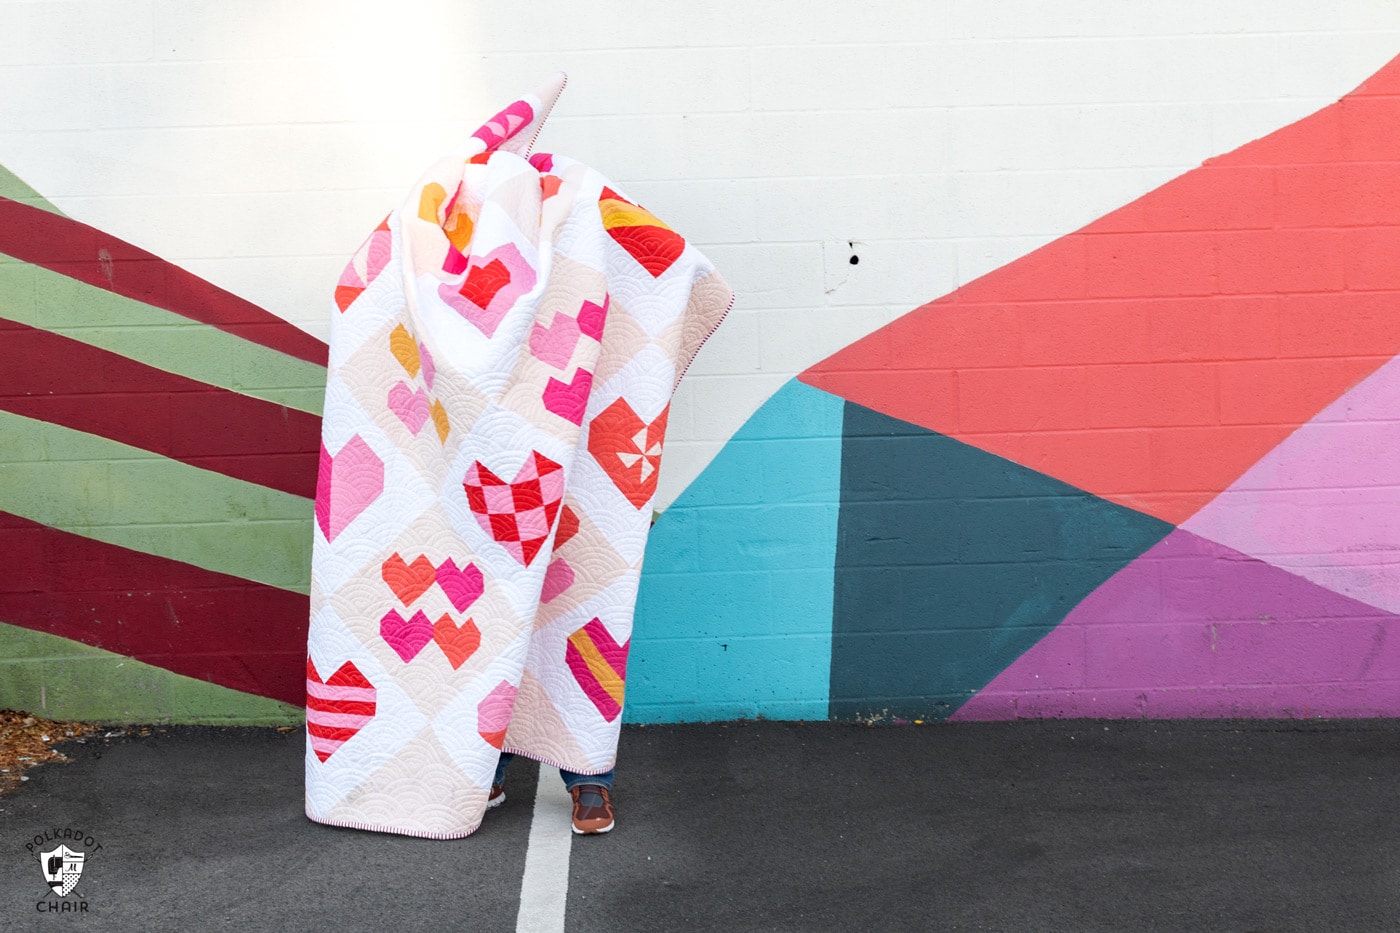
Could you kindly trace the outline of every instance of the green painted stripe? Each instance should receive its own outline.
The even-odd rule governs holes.
[[[298,359],[187,318],[0,254],[0,316],[97,346],[165,371],[313,414],[321,414],[326,376],[324,367]]]
[[[6,168],[0,165],[0,197],[8,198],[46,211],[61,216],[67,216],[54,205],[45,199],[35,190]]]
[[[265,584],[304,593],[309,590],[313,503],[308,499],[207,471],[108,439],[0,411],[0,447],[7,459],[0,463],[0,508],[51,527]]]
[[[305,720],[302,708],[195,679],[58,636],[0,622],[0,696],[6,706],[54,719],[91,722],[250,725],[299,725]]]

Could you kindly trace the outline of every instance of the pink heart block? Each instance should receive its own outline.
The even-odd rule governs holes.
[[[321,448],[316,499],[314,510],[318,525],[328,541],[332,541],[358,516],[382,494],[384,486],[384,464],[364,440],[356,434],[333,457],[323,443]]]
[[[433,358],[425,344],[419,343],[418,347],[423,376],[425,384],[430,391],[433,388],[436,372]]]
[[[482,256],[472,255],[468,260],[463,281],[457,286],[445,282],[438,286],[439,297],[486,336],[490,338],[516,301],[536,285],[536,272],[513,243],[507,243]]]
[[[601,306],[591,301],[584,301],[577,315],[577,322],[581,333],[601,342],[605,323],[610,303],[610,296],[605,295],[604,302]]]
[[[575,579],[575,575],[570,565],[564,559],[560,558],[551,562],[547,568],[542,588],[541,597],[543,602],[548,603],[559,596],[572,585]]]
[[[519,99],[495,115],[485,124],[476,130],[472,135],[482,141],[488,150],[494,149],[519,130],[521,126],[534,118],[533,108],[525,101]]]
[[[558,313],[548,328],[539,323],[533,325],[529,343],[531,353],[538,359],[559,370],[565,369],[581,335],[579,322],[565,314]]]
[[[581,425],[586,408],[592,381],[592,373],[580,368],[576,372],[573,380],[568,385],[550,377],[542,394],[543,403],[546,409],[556,415],[577,425]]]
[[[478,733],[489,743],[498,749],[502,747],[517,694],[517,688],[504,679],[478,704]]]
[[[484,593],[484,574],[471,562],[465,568],[459,569],[452,558],[446,558],[436,569],[436,581],[459,613],[463,612]]]
[[[401,658],[406,663],[410,661],[433,639],[434,633],[433,625],[421,610],[414,613],[407,621],[395,610],[391,609],[381,620],[380,635]]]
[[[392,254],[392,235],[386,218],[369,236],[352,257],[343,272],[335,290],[335,301],[341,312],[345,312],[349,306],[375,279],[389,262]]]
[[[429,417],[430,408],[427,394],[422,388],[416,389],[404,381],[399,381],[388,392],[388,406],[398,418],[413,435],[417,435]]]

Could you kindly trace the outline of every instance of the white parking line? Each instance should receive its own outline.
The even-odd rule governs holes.
[[[564,788],[557,768],[541,764],[523,875],[516,931],[520,933],[563,933],[564,929],[572,832],[571,822],[572,798]]]

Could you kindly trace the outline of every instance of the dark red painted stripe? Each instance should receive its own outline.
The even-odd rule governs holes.
[[[201,322],[290,356],[326,366],[328,349],[324,343],[251,302],[242,299],[157,256],[95,228],[7,198],[0,198],[0,252],[86,283]]]
[[[0,575],[0,621],[82,642],[184,675],[301,706],[305,700],[305,667],[309,597],[61,531],[0,511],[0,550],[7,571]]]
[[[309,498],[315,497],[320,445],[320,417],[173,374],[75,340],[0,317],[0,342],[7,359],[0,371],[0,409],[104,437],[243,480]]]

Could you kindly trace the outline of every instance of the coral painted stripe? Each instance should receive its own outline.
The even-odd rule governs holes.
[[[309,597],[61,531],[0,511],[0,547],[7,559],[6,573],[0,577],[0,617],[10,623],[119,653],[173,672],[300,706],[305,700],[305,645],[309,613]]]
[[[88,344],[0,317],[0,340],[4,341],[8,362],[0,371],[0,409],[115,440],[232,477],[307,498],[315,498],[321,420],[315,416],[165,372]]]
[[[107,290],[196,320],[269,348],[309,362],[327,365],[327,345],[273,314],[206,281],[157,256],[95,228],[7,198],[0,198],[0,252]]]
[[[1290,126],[1205,163],[1116,211],[875,331],[799,375],[802,382],[890,416],[948,436],[1176,525],[1192,516],[1283,440],[1400,351],[1400,263],[1396,263],[1400,224],[1400,96],[1381,93],[1400,82],[1400,57],[1355,93]]]

